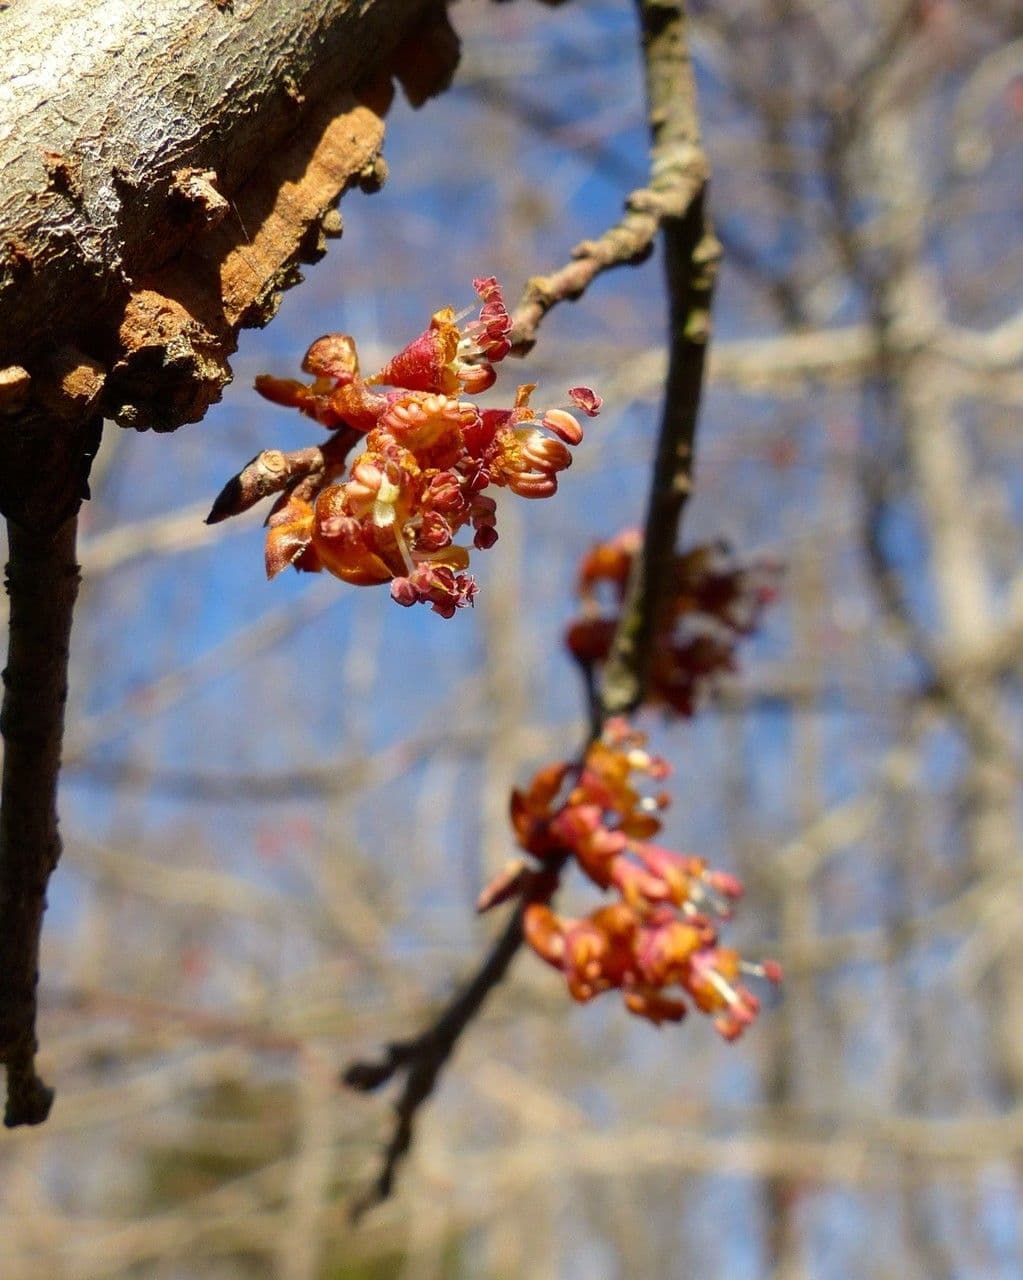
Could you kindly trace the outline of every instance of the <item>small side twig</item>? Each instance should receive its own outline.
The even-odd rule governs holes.
[[[480,1009],[489,994],[503,979],[522,942],[522,919],[524,908],[521,903],[514,911],[475,975],[451,1000],[437,1019],[414,1039],[389,1044],[383,1058],[376,1061],[359,1061],[350,1065],[343,1074],[343,1083],[361,1092],[373,1091],[388,1083],[400,1070],[405,1072],[404,1087],[395,1105],[396,1119],[394,1130],[385,1149],[381,1169],[372,1183],[351,1207],[352,1219],[357,1220],[370,1208],[390,1196],[399,1164],[410,1148],[417,1111],[433,1092],[438,1076],[452,1054],[464,1029]]]
[[[36,1073],[36,1021],[40,939],[48,881],[61,853],[56,798],[67,691],[67,671],[72,614],[80,580],[75,551],[77,517],[72,517],[50,538],[8,521],[9,555],[6,584],[10,599],[9,642],[0,727],[5,743],[0,811],[0,1059],[7,1071],[7,1100],[4,1122],[7,1127],[41,1124],[48,1116],[54,1095]]]
[[[530,349],[543,316],[557,302],[578,296],[601,270],[645,257],[659,228],[665,237],[671,332],[666,399],[652,478],[644,548],[637,557],[602,688],[597,688],[592,668],[582,667],[591,722],[589,742],[598,737],[608,715],[634,709],[642,699],[657,620],[665,590],[681,516],[691,487],[692,462],[714,274],[720,252],[703,205],[709,167],[700,145],[694,81],[686,37],[683,0],[637,0],[642,29],[651,132],[650,185],[629,198],[625,219],[597,241],[587,242],[575,251],[575,261],[550,277],[533,279],[514,315],[513,341],[519,353]],[[352,1209],[355,1219],[391,1194],[399,1164],[411,1145],[416,1115],[433,1091],[464,1030],[508,970],[521,945],[524,904],[521,898],[502,932],[471,980],[456,993],[437,1019],[415,1038],[390,1045],[382,1059],[353,1063],[342,1076],[347,1085],[363,1092],[373,1091],[404,1072],[405,1084],[395,1105],[395,1125],[378,1176]]]
[[[649,183],[628,195],[622,219],[596,239],[582,241],[571,250],[571,261],[550,274],[530,278],[512,315],[513,327],[510,336],[514,353],[525,356],[535,343],[539,326],[548,312],[560,302],[579,299],[596,277],[611,268],[643,262],[651,254],[658,231],[666,222],[683,220],[705,188],[710,169],[700,144],[693,74],[685,31],[685,14],[683,0],[636,0],[642,26],[649,120],[652,134]]]

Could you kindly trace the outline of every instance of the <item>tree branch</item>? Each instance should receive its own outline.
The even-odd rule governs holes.
[[[53,1098],[35,1072],[38,953],[47,882],[60,854],[56,807],[71,622],[78,581],[74,549],[76,518],[103,414],[127,426],[168,430],[201,418],[231,376],[227,363],[241,328],[268,322],[300,262],[323,256],[326,237],[342,231],[334,202],[354,182],[370,190],[383,180],[381,113],[389,106],[393,73],[415,106],[448,83],[459,52],[441,0],[271,0],[237,6],[200,0],[98,0],[84,7],[61,0],[26,0],[17,6],[0,5],[0,45],[9,50],[7,96],[0,125],[0,224],[0,506],[10,526],[10,643],[2,721],[6,742],[0,822],[0,1059],[8,1069],[7,1125],[42,1122]],[[262,455],[221,499],[240,508],[295,470],[330,465],[329,445],[305,459]]]
[[[511,338],[515,352],[523,356],[533,347],[542,318],[559,302],[578,299],[598,275],[614,267],[642,262],[651,253],[657,232],[663,225],[683,221],[702,193],[708,178],[708,165],[699,141],[694,80],[685,32],[685,15],[682,0],[637,0],[642,26],[649,120],[652,134],[649,184],[629,194],[622,219],[595,240],[583,241],[572,250],[572,261],[547,276],[531,277],[513,314]]]
[[[375,1180],[352,1206],[352,1216],[355,1221],[376,1204],[388,1198],[392,1191],[398,1166],[410,1148],[418,1109],[431,1097],[439,1076],[452,1054],[465,1028],[482,1007],[489,993],[502,981],[522,943],[522,919],[524,907],[521,903],[514,911],[475,975],[457,992],[434,1022],[415,1038],[389,1044],[382,1060],[353,1062],[343,1073],[343,1083],[361,1092],[372,1091],[386,1084],[400,1071],[405,1072],[405,1082],[395,1106],[396,1118],[394,1130],[385,1149],[381,1169]]]
[[[83,8],[60,0],[24,0],[0,7],[0,46],[12,52],[6,75],[12,91],[0,117],[0,226],[0,405],[8,416],[0,419],[0,511],[20,523],[53,530],[66,516],[39,497],[37,480],[72,443],[76,414],[39,403],[54,387],[46,364],[55,346],[71,346],[93,361],[102,386],[100,409],[123,426],[169,430],[200,419],[230,378],[229,362],[241,328],[265,324],[275,313],[282,291],[299,278],[298,263],[322,257],[327,237],[342,233],[335,202],[350,185],[379,186],[385,171],[379,156],[392,73],[402,79],[415,106],[447,83],[458,56],[441,0],[273,0],[224,6],[208,0],[97,0]],[[411,32],[415,47],[399,45]]]
[[[685,7],[681,0],[639,0],[652,134],[651,172],[663,181],[674,180],[678,194],[689,194],[677,215],[666,219],[663,226],[670,327],[668,375],[641,552],[636,556],[621,619],[605,671],[601,700],[605,715],[633,711],[642,701],[647,684],[652,644],[673,558],[681,516],[692,488],[694,446],[710,323],[710,307],[720,250],[705,207],[705,187],[709,171],[701,146],[694,76],[687,44]],[[691,173],[702,175],[699,186],[690,186]]]
[[[5,743],[0,811],[0,1059],[7,1068],[6,1126],[38,1124],[47,1118],[54,1095],[35,1072],[36,1020],[39,947],[47,884],[61,853],[56,801],[67,686],[67,667],[72,616],[80,579],[75,554],[76,518],[72,517],[49,540],[9,522],[7,585],[10,601],[10,635],[0,727]]]
[[[521,349],[529,349],[542,316],[560,299],[577,296],[600,270],[643,256],[660,226],[665,240],[671,335],[666,399],[651,486],[646,543],[637,561],[602,691],[595,690],[591,672],[584,671],[591,721],[589,741],[597,737],[608,714],[633,709],[641,701],[657,615],[664,593],[681,515],[690,490],[692,454],[709,328],[710,297],[720,249],[709,226],[702,199],[709,169],[700,144],[693,71],[686,37],[686,18],[683,0],[639,0],[651,131],[650,186],[632,196],[626,218],[597,242],[588,242],[577,262],[544,281],[533,280],[515,316],[515,336]],[[390,1045],[382,1060],[354,1062],[342,1076],[346,1084],[363,1092],[379,1088],[403,1071],[404,1084],[395,1106],[396,1121],[378,1176],[352,1209],[356,1218],[391,1194],[399,1164],[410,1148],[418,1111],[429,1098],[466,1027],[507,972],[523,941],[521,900],[474,976],[452,999],[437,1019],[415,1038]]]

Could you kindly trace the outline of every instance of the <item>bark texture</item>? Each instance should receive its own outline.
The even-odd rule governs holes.
[[[0,364],[0,509],[26,527],[51,530],[64,521],[81,495],[82,427],[100,411],[125,425],[169,430],[200,418],[230,377],[227,365],[239,328],[267,322],[301,260],[313,260],[342,225],[333,205],[348,184],[381,182],[382,112],[390,101],[390,72],[410,63],[418,100],[442,86],[457,59],[457,45],[435,0],[92,0],[23,0],[0,8],[0,44],[6,61],[0,99]]]

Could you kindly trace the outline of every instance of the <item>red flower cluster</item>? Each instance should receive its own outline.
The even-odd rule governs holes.
[[[670,772],[665,761],[646,752],[644,735],[632,731],[623,719],[608,721],[602,738],[592,744],[565,799],[559,800],[574,767],[562,762],[539,771],[527,790],[512,793],[511,818],[520,846],[540,862],[539,873],[518,868],[501,876],[480,901],[484,909],[518,891],[530,899],[524,915],[525,938],[536,953],[565,975],[570,994],[582,1002],[608,990],[620,990],[629,1011],[657,1023],[681,1020],[687,1009],[685,996],[709,1016],[724,1039],[736,1039],[755,1018],[760,1001],[740,980],[744,973],[780,982],[780,968],[776,963],[754,964],[742,960],[736,951],[718,945],[719,923],[727,920],[743,886],[734,876],[710,869],[702,858],[678,854],[650,841],[662,826],[657,815],[670,802],[666,794],[644,795],[635,787],[635,774],[660,782]],[[561,917],[548,905],[565,859],[572,858],[595,885],[617,893],[617,900],[579,919]]]
[[[736,641],[755,631],[764,608],[775,598],[780,567],[766,556],[744,562],[734,556],[726,543],[720,541],[696,547],[676,558],[673,579],[652,652],[649,698],[686,717],[693,715],[700,697],[719,674],[734,671]],[[575,657],[586,665],[603,663],[609,655],[634,558],[643,542],[639,530],[627,530],[606,542],[595,545],[581,563],[577,588],[584,612],[566,630],[566,644]],[[601,587],[609,599],[601,602]]]
[[[496,278],[474,280],[482,305],[478,318],[460,330],[450,308],[435,313],[428,328],[369,379],[361,376],[354,340],[346,335],[326,335],[311,346],[302,364],[313,383],[258,377],[256,388],[270,400],[295,407],[330,429],[346,428],[366,439],[343,479],[326,473],[314,491],[300,484],[282,496],[267,523],[266,566],[270,578],[289,565],[308,572],[325,570],[354,585],[390,583],[392,599],[406,607],[421,601],[446,618],[473,601],[477,584],[467,572],[470,549],[454,541],[459,531],[471,526],[473,547],[486,550],[496,542],[496,503],[485,491],[491,486],[506,487],[524,498],[546,498],[557,490],[557,474],[571,464],[570,446],[582,440],[582,428],[574,415],[558,407],[539,414],[528,405],[534,385],[520,386],[512,409],[480,409],[460,394],[486,391],[496,380],[494,365],[509,353],[511,322]],[[573,388],[568,398],[583,413],[594,416],[601,400],[587,388]]]

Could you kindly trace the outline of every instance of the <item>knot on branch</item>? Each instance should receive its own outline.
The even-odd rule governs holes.
[[[0,370],[0,413],[8,416],[17,414],[27,405],[32,381],[31,376],[25,368],[19,365],[12,365]]]

